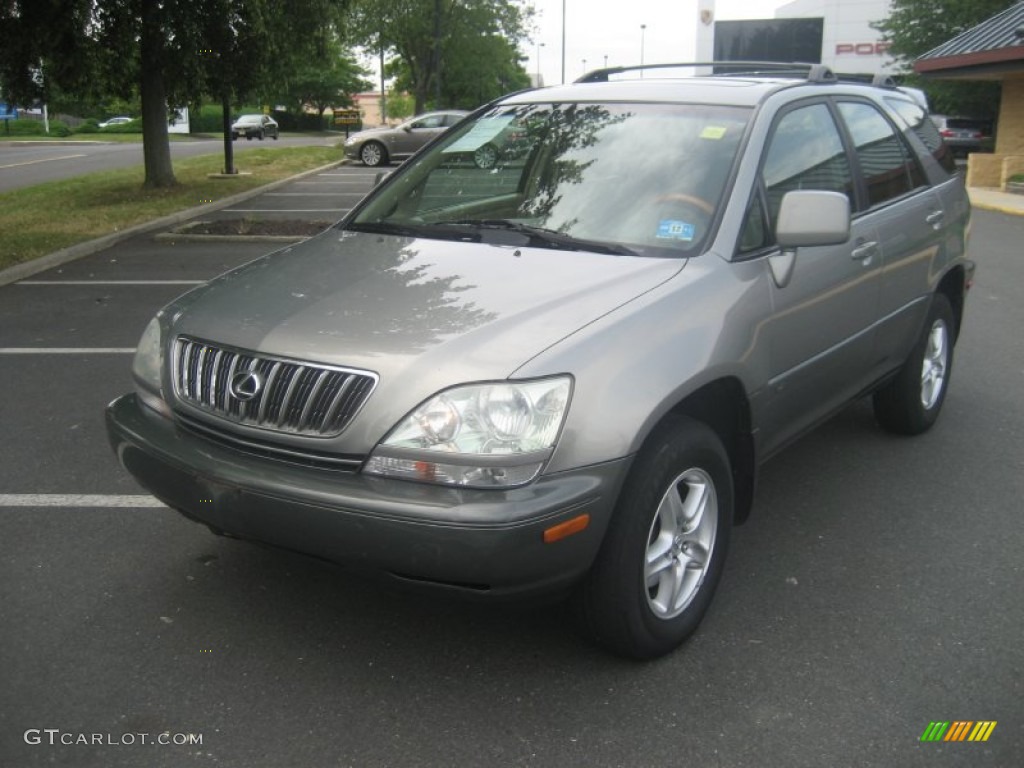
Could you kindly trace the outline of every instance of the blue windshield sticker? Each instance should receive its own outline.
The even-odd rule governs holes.
[[[677,220],[670,220],[666,219],[659,222],[656,237],[659,239],[669,239],[687,241],[692,241],[695,236],[695,228],[693,224]]]

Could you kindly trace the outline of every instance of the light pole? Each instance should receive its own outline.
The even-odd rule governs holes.
[[[644,64],[645,34],[646,24],[640,24],[641,34],[640,62],[642,68]],[[641,80],[644,75],[643,69],[641,69],[640,74]]]
[[[583,74],[586,74],[587,70],[587,61],[584,57],[582,60],[582,64]]]
[[[608,56],[604,54],[603,59],[603,67],[606,69],[608,65]]]
[[[561,81],[563,85],[565,82],[565,63],[566,41],[566,0],[562,0],[562,34],[561,57]]]
[[[541,50],[545,45],[544,41],[537,44],[536,51],[536,86],[539,87],[542,85],[541,78],[541,60],[540,58]]]

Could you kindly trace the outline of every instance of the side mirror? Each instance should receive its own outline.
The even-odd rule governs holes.
[[[408,124],[406,124],[401,126],[402,130],[407,133],[411,132],[413,127]]]
[[[804,246],[838,245],[849,240],[851,216],[848,196],[837,192],[817,190],[795,190],[784,194],[776,226],[776,241],[783,250],[789,250]]]
[[[375,187],[379,185],[390,175],[391,171],[383,170],[378,170],[375,175],[373,185]]]
[[[783,196],[776,225],[776,241],[782,250],[768,259],[774,282],[782,289],[790,282],[795,266],[797,248],[811,246],[840,245],[850,238],[850,206],[848,196],[837,192],[818,190],[793,190]]]

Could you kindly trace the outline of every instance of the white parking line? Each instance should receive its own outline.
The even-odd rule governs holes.
[[[30,348],[4,347],[0,349],[0,354],[23,355],[66,354],[134,354],[136,348]]]
[[[70,285],[74,286],[93,285],[109,285],[114,286],[125,285],[200,285],[207,281],[197,280],[51,280],[23,280],[15,285],[32,286],[49,286]]]
[[[150,495],[100,495],[78,494],[0,494],[0,507],[54,507],[77,508],[162,508],[166,506]]]
[[[324,173],[322,174],[318,174],[318,177],[343,177],[353,179],[363,179],[372,181],[375,177],[376,173],[367,174],[345,173]]]
[[[365,186],[367,183],[360,181],[298,181],[293,183],[296,185],[352,185]]]
[[[53,161],[72,159],[86,157],[86,154],[73,154],[62,156],[52,157],[29,161],[27,161],[0,166],[0,169],[4,169]]]
[[[349,195],[357,194],[359,193],[346,192],[290,192],[278,193],[270,192],[264,194],[265,197],[324,197],[348,194]]]

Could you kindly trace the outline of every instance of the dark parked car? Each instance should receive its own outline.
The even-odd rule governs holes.
[[[584,82],[513,94],[482,108],[391,174],[332,229],[227,273],[173,301],[149,322],[132,365],[137,389],[110,404],[106,422],[116,456],[141,484],[166,504],[220,534],[263,542],[366,569],[402,583],[484,598],[554,592],[569,593],[590,636],[616,653],[646,659],[671,651],[696,629],[720,580],[732,527],[749,515],[760,464],[851,402],[868,395],[881,428],[904,435],[922,434],[936,422],[947,393],[973,265],[964,255],[971,211],[962,179],[924,109],[896,88],[839,82],[826,67],[802,65],[803,76],[742,75],[640,79],[622,68],[591,73]],[[500,135],[500,150],[481,168],[472,156]]]
[[[262,140],[268,136],[276,140],[279,136],[279,127],[277,122],[268,115],[258,114],[241,115],[231,126],[231,136],[233,140],[244,137],[248,140],[255,138]]]
[[[942,115],[932,115],[932,118],[945,142],[957,156],[965,156],[971,152],[992,151],[992,121],[978,118],[960,117],[950,117]]]
[[[412,155],[432,139],[460,121],[468,113],[456,110],[423,114],[394,127],[384,127],[369,129],[355,133],[346,139],[344,146],[345,157],[360,161],[368,166],[388,165],[391,160],[402,160]]]

